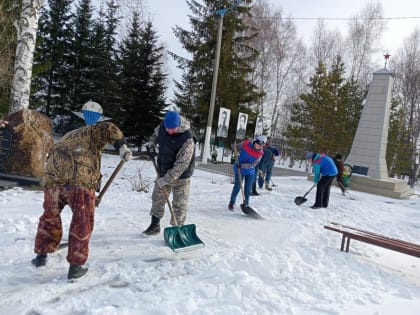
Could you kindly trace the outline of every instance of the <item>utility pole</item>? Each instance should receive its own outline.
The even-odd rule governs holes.
[[[216,49],[216,53],[215,60],[213,77],[212,82],[212,86],[210,102],[205,138],[203,149],[202,159],[202,163],[205,164],[207,163],[207,157],[209,156],[210,148],[210,141],[214,110],[216,94],[217,86],[218,74],[220,55],[221,42],[222,38],[223,19],[226,12],[238,6],[241,1],[236,1],[231,8],[225,8],[217,10],[216,13],[220,16],[219,20],[218,29]]]
[[[229,10],[225,8],[226,9],[221,9],[216,11],[220,16],[219,20],[218,29],[215,60],[214,69],[212,83],[212,88],[211,93],[210,104],[206,129],[204,146],[203,148],[202,163],[205,164],[207,163],[207,157],[209,156],[210,146],[210,141],[214,110],[216,94],[217,87],[218,73],[219,64],[220,58],[220,53],[222,34],[223,22],[224,14]]]

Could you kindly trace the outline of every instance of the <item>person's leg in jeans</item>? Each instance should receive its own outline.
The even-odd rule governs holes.
[[[235,176],[234,185],[231,195],[229,203],[229,208],[232,209],[233,209],[233,205],[235,204],[237,195],[239,193],[240,187],[239,177],[237,172],[234,173]],[[231,205],[232,207],[232,208],[230,207]]]
[[[251,186],[252,190],[252,194],[255,195],[259,195],[259,194],[256,189],[258,172],[258,167],[259,166],[255,167],[255,172],[253,176],[252,177],[252,184]]]
[[[249,205],[249,199],[253,183],[255,176],[253,175],[245,175],[244,178],[244,189],[245,201],[245,205]]]

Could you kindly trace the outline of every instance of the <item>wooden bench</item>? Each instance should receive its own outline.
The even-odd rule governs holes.
[[[341,251],[349,252],[350,240],[352,239],[378,246],[413,256],[420,257],[420,245],[392,238],[390,238],[374,233],[333,222],[330,222],[329,225],[325,225],[324,228],[333,231],[337,232],[342,234]]]

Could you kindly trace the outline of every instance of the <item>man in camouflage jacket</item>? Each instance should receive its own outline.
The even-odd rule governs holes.
[[[110,122],[102,122],[97,124],[84,127],[71,131],[61,138],[50,150],[47,157],[42,183],[44,191],[44,211],[39,221],[35,243],[35,252],[37,256],[32,260],[32,264],[38,267],[46,265],[47,253],[53,253],[60,244],[63,232],[60,214],[66,204],[71,208],[73,214],[69,231],[68,251],[67,260],[70,265],[68,275],[69,279],[81,277],[87,272],[87,268],[82,268],[88,257],[88,247],[94,223],[95,193],[100,187],[100,163],[102,151],[108,143],[113,144],[120,154],[121,160],[131,160],[132,154],[123,141],[123,134],[117,126]]]
[[[178,225],[183,225],[186,219],[191,177],[194,171],[195,155],[195,142],[190,127],[190,123],[176,112],[172,111],[166,114],[163,122],[155,129],[153,134],[149,139],[149,147],[153,148],[157,145],[159,150],[157,163],[158,169],[158,178],[155,183],[152,195],[152,206],[150,211],[151,219],[151,224],[143,233],[147,235],[154,235],[160,233],[160,219],[163,217],[166,200],[165,193],[168,197],[172,190],[173,197],[172,204]],[[171,220],[173,226],[176,223]]]

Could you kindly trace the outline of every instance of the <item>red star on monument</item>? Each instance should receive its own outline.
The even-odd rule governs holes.
[[[387,65],[387,63],[391,55],[387,52],[384,54],[385,62],[385,69]]]

